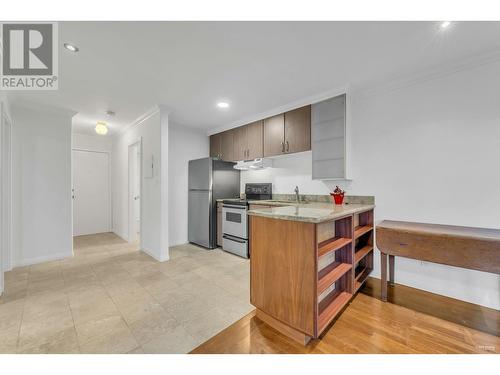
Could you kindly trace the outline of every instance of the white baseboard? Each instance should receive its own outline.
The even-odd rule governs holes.
[[[70,253],[63,253],[51,254],[33,258],[17,260],[12,261],[14,267],[12,268],[32,265],[40,263],[52,261],[64,259],[69,257],[73,257],[73,253],[72,252]]]
[[[128,239],[124,237],[125,236],[121,234],[113,230],[112,229],[112,233],[113,233],[123,240],[127,242],[128,242]]]
[[[160,258],[158,258],[156,254],[155,254],[149,250],[144,248],[139,249],[156,260],[160,262],[164,262],[169,260],[169,256],[167,255],[164,259]]]

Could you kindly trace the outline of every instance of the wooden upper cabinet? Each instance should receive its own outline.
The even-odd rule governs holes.
[[[233,152],[234,160],[238,161],[243,160],[247,160],[246,153],[247,155],[247,126],[243,126],[238,128],[234,129],[234,135]]]
[[[285,131],[284,122],[285,114],[281,114],[265,119],[264,122],[264,157],[271,156],[280,155],[284,153],[284,129]]]
[[[210,136],[210,155],[214,157],[219,157],[223,160],[228,161],[232,161],[249,160],[262,157],[266,157],[297,152],[306,151],[311,149],[311,105],[300,108],[259,121],[214,135]]]
[[[224,132],[221,134],[221,159],[225,161],[233,161],[235,160],[234,155],[234,135],[235,131],[233,130],[229,130]]]
[[[263,157],[263,121],[257,121],[246,126],[247,148],[247,154],[246,159],[248,160]]]
[[[263,156],[263,128],[262,121],[259,121],[234,129],[234,141],[233,152],[234,160],[238,161],[241,160],[249,160],[261,157]]]
[[[218,158],[221,157],[221,133],[219,133],[210,136],[210,157],[214,157]]]
[[[311,106],[309,105],[284,113],[284,129],[285,151],[287,153],[293,153],[311,150]]]

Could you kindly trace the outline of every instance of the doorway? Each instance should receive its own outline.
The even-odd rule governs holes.
[[[0,273],[2,276],[1,285],[3,285],[3,272],[11,270],[12,266],[12,252],[11,248],[12,238],[12,145],[12,125],[2,106],[0,115],[1,131],[0,137],[1,143],[0,148],[1,152],[0,159],[0,178],[1,182],[0,189],[0,210],[1,214],[0,219]]]
[[[128,205],[129,209],[128,228],[128,241],[131,243],[140,243],[141,227],[141,148],[141,140],[129,145],[128,152]]]
[[[109,153],[105,152],[77,149],[73,149],[72,154],[73,188],[72,192],[73,200],[73,236],[110,232],[111,230],[111,205]]]

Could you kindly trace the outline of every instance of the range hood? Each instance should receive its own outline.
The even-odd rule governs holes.
[[[233,167],[234,169],[241,170],[255,170],[267,168],[272,166],[272,160],[268,159],[261,158],[257,158],[253,160],[242,161],[238,161]]]

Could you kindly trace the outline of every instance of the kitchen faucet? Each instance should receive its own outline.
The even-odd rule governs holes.
[[[298,186],[296,186],[294,191],[296,196],[296,200],[298,204],[300,202],[299,195],[299,190]]]

